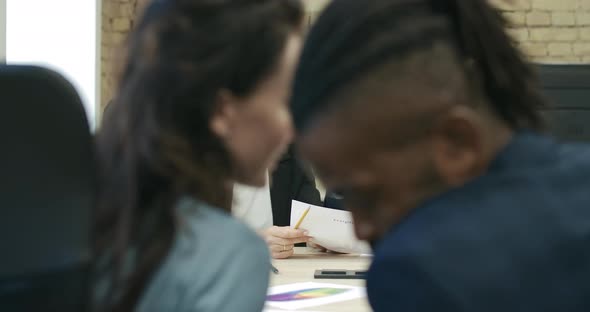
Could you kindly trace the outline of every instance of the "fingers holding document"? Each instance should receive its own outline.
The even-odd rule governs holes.
[[[297,230],[290,227],[280,227],[274,226],[262,232],[271,253],[271,256],[276,259],[282,259],[290,257],[293,253],[294,244],[307,242],[311,239],[304,230],[298,229]]]

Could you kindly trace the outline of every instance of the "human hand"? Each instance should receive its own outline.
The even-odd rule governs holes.
[[[323,252],[327,252],[328,250],[328,249],[320,245],[310,241],[307,242],[307,247],[311,248],[316,251]]]
[[[321,252],[325,252],[339,254],[345,254],[345,253],[334,251],[326,248],[320,245],[310,241],[307,242],[307,247],[313,249],[314,251]]]
[[[311,237],[307,236],[307,231],[300,229],[294,229],[290,227],[280,227],[274,226],[265,230],[261,233],[268,245],[272,257],[276,259],[282,259],[290,257],[294,251],[293,249],[295,244],[299,243],[308,242]]]

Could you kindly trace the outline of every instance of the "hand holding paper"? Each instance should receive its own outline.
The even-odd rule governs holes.
[[[291,226],[295,226],[302,218],[298,228],[307,230],[312,238],[311,242],[315,243],[335,252],[350,253],[370,253],[370,249],[367,243],[358,240],[354,235],[352,215],[347,211],[338,210],[316,206],[293,200],[291,212]],[[304,218],[300,217],[308,210]]]

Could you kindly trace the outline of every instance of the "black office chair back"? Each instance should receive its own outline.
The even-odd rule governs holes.
[[[590,141],[590,65],[537,65],[537,68],[543,92],[550,102],[550,107],[543,112],[547,119],[551,133],[561,140],[568,141]]]
[[[88,240],[90,215],[95,199],[95,164],[92,140],[87,119],[80,99],[72,85],[59,75],[51,71],[37,67],[0,65],[0,272],[0,311],[83,311],[87,300],[89,250]]]

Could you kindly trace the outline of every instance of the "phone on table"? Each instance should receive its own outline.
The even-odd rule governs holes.
[[[316,279],[366,279],[367,271],[361,270],[348,270],[326,269],[319,269],[315,270],[314,277]]]

